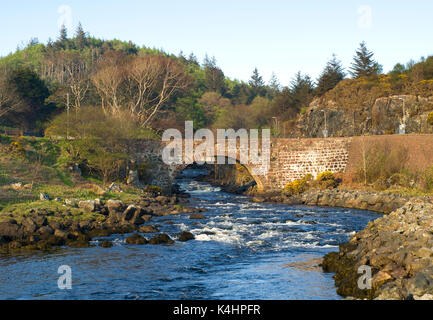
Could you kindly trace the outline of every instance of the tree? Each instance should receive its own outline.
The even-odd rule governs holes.
[[[338,83],[344,79],[345,75],[341,62],[337,59],[335,53],[330,61],[328,61],[317,82],[316,90],[316,94],[321,95],[334,88]]]
[[[65,25],[62,25],[60,30],[59,37],[55,45],[56,45],[57,48],[65,50],[69,49],[69,42],[68,38],[67,29]]]
[[[374,53],[368,50],[365,42],[363,41],[360,45],[359,49],[356,51],[356,55],[354,57],[354,61],[352,64],[350,73],[353,78],[359,78],[365,76],[369,76],[376,75],[381,72],[381,66],[373,59]]]
[[[206,87],[210,91],[215,91],[220,93],[223,95],[225,94],[226,90],[224,82],[225,78],[223,71],[216,65],[216,61],[215,57],[210,58],[206,55],[204,60],[205,82]]]
[[[9,112],[16,111],[23,107],[23,101],[14,88],[10,86],[7,80],[7,75],[6,71],[2,70],[0,72],[0,118],[7,115]]]
[[[74,40],[76,48],[80,50],[83,50],[85,47],[87,43],[87,38],[86,34],[83,29],[82,26],[81,22],[80,22],[77,28],[75,35],[75,40]]]
[[[125,57],[120,54],[115,54],[111,53],[99,63],[97,68],[97,72],[93,75],[92,80],[101,97],[102,107],[106,113],[110,113],[115,116],[119,114],[121,110],[126,110],[135,117],[136,121],[143,127],[148,126],[152,120],[165,103],[169,101],[175,93],[184,89],[189,85],[189,78],[186,74],[183,66],[174,60],[163,56],[148,55],[136,57],[129,56]]]
[[[40,129],[42,122],[46,121],[56,107],[44,101],[50,96],[50,92],[44,81],[40,79],[38,75],[33,71],[27,68],[18,68],[10,73],[7,80],[11,90],[18,96],[21,101],[21,107],[15,110],[9,111],[9,115],[11,122],[25,129]]]
[[[273,94],[277,93],[281,90],[281,86],[277,77],[274,72],[272,72],[271,79],[269,81],[269,87],[271,90]]]
[[[232,107],[230,100],[221,96],[222,95],[216,92],[205,92],[202,96],[198,101],[202,107],[206,118],[209,124],[214,123],[223,110],[230,110]]]
[[[185,97],[178,98],[176,102],[176,112],[177,120],[184,122],[185,121],[193,121],[194,127],[195,130],[203,128],[206,126],[207,121],[203,107],[197,100],[195,96],[191,94]]]
[[[312,98],[312,95],[314,87],[311,79],[308,75],[304,75],[299,71],[292,80],[291,84],[289,89],[293,100],[294,105],[296,110],[299,111],[304,107],[308,106],[311,102]]]
[[[251,100],[255,98],[256,96],[260,96],[262,97],[266,95],[265,84],[262,77],[259,73],[257,68],[255,68],[251,77],[249,84],[252,88],[253,96]]]

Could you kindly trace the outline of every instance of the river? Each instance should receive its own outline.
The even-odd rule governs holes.
[[[248,197],[223,192],[217,187],[192,179],[200,171],[189,169],[178,182],[181,187],[191,194],[191,205],[206,208],[206,220],[192,220],[186,215],[154,218],[150,224],[161,226],[161,231],[173,237],[181,231],[188,230],[196,236],[196,240],[183,243],[178,241],[172,246],[150,245],[126,245],[124,241],[127,235],[114,235],[108,238],[115,242],[112,248],[95,247],[80,249],[65,248],[55,253],[43,253],[9,256],[0,256],[0,299],[203,299],[342,299],[337,294],[331,274],[324,274],[318,266],[320,258],[330,251],[337,251],[339,243],[346,242],[352,233],[363,229],[369,221],[378,218],[378,214],[366,211],[338,208],[329,208],[262,203],[252,203]],[[68,265],[72,271],[72,290],[60,290],[57,285],[59,276],[58,267]]]

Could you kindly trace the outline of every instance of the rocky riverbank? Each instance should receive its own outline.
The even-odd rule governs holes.
[[[257,202],[274,202],[278,203],[320,206],[340,207],[373,211],[383,213],[390,213],[401,207],[410,200],[418,200],[433,203],[433,199],[428,197],[412,197],[391,193],[353,190],[330,189],[328,190],[310,190],[299,195],[288,195],[283,193],[259,194],[253,196],[252,201]]]
[[[119,200],[109,200],[103,203],[100,199],[79,201],[75,199],[66,199],[60,209],[32,209],[27,212],[17,213],[11,213],[3,212],[0,217],[0,253],[11,253],[36,250],[49,251],[63,246],[76,247],[89,247],[91,239],[109,236],[113,234],[125,234],[135,232],[149,234],[159,232],[158,226],[153,226],[148,224],[154,216],[166,216],[180,214],[196,214],[204,209],[192,208],[185,205],[188,201],[186,195],[180,194],[171,197],[161,196],[144,195],[138,203],[125,203]],[[140,234],[135,234],[127,239],[126,244],[149,244],[173,243],[173,239],[164,234],[159,234],[148,240]],[[190,234],[185,232],[178,235],[178,241],[187,241],[193,239]],[[109,247],[113,244],[103,240],[100,245],[104,247]]]
[[[339,252],[333,252],[326,255],[323,260],[322,267],[325,272],[335,273],[334,278],[338,294],[347,297],[366,299],[433,299],[433,201],[431,197],[409,197],[396,194],[361,191],[347,191],[336,189],[332,190],[312,190],[296,196],[290,196],[283,194],[257,195],[251,199],[256,202],[276,202],[280,203],[352,208],[381,212],[387,214],[369,224],[364,230],[355,234],[348,243],[340,245]],[[358,282],[362,274],[358,272],[360,266],[370,266],[372,272],[371,289],[359,289]]]
[[[339,251],[326,255],[323,262],[323,270],[330,272],[336,272],[335,281],[340,295],[359,298],[396,299],[433,299],[433,204],[424,201],[416,200],[407,202],[404,206],[387,215],[372,222],[362,231],[355,234],[347,244],[341,245]],[[360,276],[357,271],[361,265],[371,266],[372,272],[372,290],[361,290],[358,286],[358,280]]]

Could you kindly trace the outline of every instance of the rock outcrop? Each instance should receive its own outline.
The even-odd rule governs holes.
[[[433,110],[433,97],[424,98],[424,97],[412,95],[394,95],[396,96],[383,97],[376,99],[362,105],[358,105],[357,109],[350,108],[345,105],[340,105],[336,102],[332,100],[317,99],[312,102],[307,110],[299,118],[294,136],[299,137],[323,137],[323,130],[328,129],[328,137],[341,137],[367,135],[379,135],[399,133],[400,128],[405,129],[406,133],[433,133],[433,127],[427,123],[427,117]]]
[[[338,253],[334,252],[325,256],[322,266],[325,271],[336,273],[335,280],[340,295],[361,298],[394,299],[427,299],[433,296],[433,204],[418,200],[407,202],[404,206],[381,218],[369,223],[365,229],[355,234],[348,243],[341,245]],[[372,271],[371,289],[359,289],[358,282],[360,275],[358,271],[360,266],[369,266]]]

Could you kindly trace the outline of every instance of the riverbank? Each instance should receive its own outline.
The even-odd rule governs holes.
[[[392,193],[355,190],[329,189],[330,190],[315,190],[313,189],[298,195],[288,195],[283,192],[279,193],[261,194],[253,194],[252,202],[271,202],[297,205],[307,205],[331,207],[338,207],[365,210],[383,213],[390,213],[401,207],[410,200],[415,201],[423,201],[433,203],[433,197],[414,197]]]
[[[408,202],[402,207],[387,215],[372,222],[362,231],[355,234],[348,243],[341,245],[338,252],[334,252],[326,255],[323,262],[323,270],[336,273],[335,280],[340,295],[359,298],[396,299],[433,299],[433,223],[431,217],[433,210],[433,204],[418,200]],[[358,268],[363,265],[368,265],[373,269],[372,290],[359,290],[357,283],[359,277]]]
[[[251,200],[255,202],[271,202],[298,205],[307,205],[331,207],[340,207],[373,211],[384,213],[384,216],[368,224],[366,228],[352,236],[349,242],[339,246],[339,252],[333,252],[326,255],[321,266],[325,272],[335,273],[334,277],[337,288],[337,293],[344,297],[350,297],[362,299],[433,299],[433,224],[431,216],[433,212],[433,199],[429,197],[413,197],[390,193],[335,189],[333,190],[310,190],[300,195],[290,196],[283,194],[256,195]],[[365,265],[371,267],[372,273],[372,289],[365,290],[359,289],[358,282],[361,275],[358,271],[360,267]]]
[[[158,226],[149,224],[153,217],[166,216],[182,214],[191,214],[192,218],[204,209],[187,207],[187,195],[180,193],[170,197],[147,194],[143,194],[140,199],[133,202],[124,202],[120,200],[113,200],[101,201],[100,199],[90,200],[68,199],[62,201],[48,200],[26,204],[26,208],[22,208],[10,212],[3,210],[0,214],[0,253],[14,253],[32,251],[52,251],[64,246],[79,248],[88,247],[93,239],[106,237],[115,234],[128,234],[136,231],[145,234],[157,234],[149,239],[135,233],[125,241],[129,244],[154,244],[173,243],[173,239],[164,234],[158,234],[159,230]],[[178,241],[185,241],[193,239],[189,233],[178,234]],[[111,242],[101,240],[100,245],[104,247],[112,247]]]

